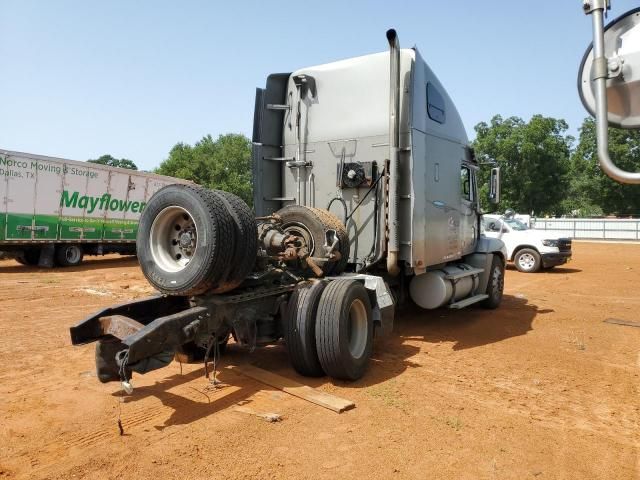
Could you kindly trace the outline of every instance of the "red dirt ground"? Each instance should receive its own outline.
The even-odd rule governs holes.
[[[370,371],[360,382],[348,383],[298,377],[289,366],[282,344],[249,354],[232,344],[222,366],[249,360],[262,367],[354,401],[357,408],[339,415],[224,369],[218,376],[226,385],[215,391],[209,389],[200,366],[175,364],[134,380],[136,390],[121,402],[118,384],[99,384],[94,373],[93,346],[71,347],[67,328],[98,308],[152,293],[135,262],[115,256],[87,261],[83,266],[71,269],[39,270],[0,260],[0,419],[0,478],[177,478],[284,478],[631,479],[640,477],[639,328],[602,323],[608,317],[639,321],[640,245],[574,243],[574,260],[567,267],[533,275],[508,269],[504,303],[498,311],[475,310],[426,312],[413,308],[398,315],[394,335],[376,344]],[[284,419],[275,424],[233,409],[241,403],[257,412],[278,412]],[[116,423],[120,409],[126,435],[120,437]]]

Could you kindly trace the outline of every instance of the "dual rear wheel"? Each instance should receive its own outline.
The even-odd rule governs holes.
[[[54,256],[55,262],[58,266],[65,267],[70,267],[79,265],[83,261],[84,252],[81,246],[73,244],[62,244],[56,246]],[[37,266],[39,263],[41,252],[41,248],[28,248],[23,251],[16,257],[16,261],[21,264],[31,266]]]
[[[359,380],[365,373],[371,356],[373,343],[373,327],[371,302],[366,289],[360,281],[344,279],[327,282],[316,282],[306,283],[298,287],[291,296],[288,307],[285,330],[285,339],[292,365],[297,372],[306,376],[321,376],[325,375],[342,380]]]
[[[253,269],[257,253],[257,226],[251,210],[240,198],[230,193],[188,185],[170,185],[160,190],[154,195],[142,214],[139,225],[137,241],[137,255],[145,277],[157,289],[164,294],[192,296],[206,292],[223,293],[235,289]]]

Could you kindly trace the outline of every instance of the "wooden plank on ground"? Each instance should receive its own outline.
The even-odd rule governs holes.
[[[232,370],[270,386],[274,387],[287,393],[336,412],[340,413],[355,407],[355,403],[351,401],[329,394],[299,383],[293,380],[251,365],[244,365],[240,366],[232,366],[226,367]]]
[[[267,413],[258,412],[250,408],[243,406],[239,406],[234,409],[235,411],[255,416],[264,420],[271,423],[283,420],[280,414],[267,412]]]
[[[629,321],[625,320],[612,318],[609,318],[604,320],[605,323],[635,327],[640,327],[640,323],[638,322]]]

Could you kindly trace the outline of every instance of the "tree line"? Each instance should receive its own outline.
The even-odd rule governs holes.
[[[585,118],[579,130],[579,136],[577,140],[567,133],[569,127],[564,120],[535,115],[528,123],[518,117],[503,118],[497,114],[489,123],[482,122],[475,126],[476,138],[472,145],[481,164],[497,163],[501,168],[502,182],[502,196],[500,210],[511,208],[517,212],[539,216],[591,216],[614,215],[623,216],[640,215],[640,188],[633,185],[622,185],[612,180],[600,169],[597,156],[595,121],[591,118]],[[617,166],[630,171],[640,171],[640,131],[609,128],[611,157]],[[481,168],[481,198],[483,202],[487,197],[486,193],[489,168]],[[485,209],[491,208],[486,204],[482,204]]]
[[[504,118],[497,114],[488,122],[481,122],[475,126],[476,139],[471,143],[480,164],[480,196],[485,211],[495,207],[486,204],[490,166],[498,164],[501,168],[502,182],[502,197],[499,210],[513,209],[517,212],[543,216],[561,216],[640,215],[640,188],[632,185],[621,185],[612,180],[599,168],[596,150],[595,122],[591,117],[584,120],[577,139],[568,134],[568,125],[565,120],[536,115],[527,122],[518,117]],[[168,156],[154,172],[160,174],[190,180],[206,187],[234,192],[252,206],[251,140],[240,134],[225,134],[215,139],[209,134],[193,145],[178,143],[171,149]],[[618,166],[629,171],[640,171],[640,131],[609,128],[611,157]],[[135,163],[127,159],[116,159],[109,155],[104,155],[98,159],[89,161],[119,167],[137,169]]]

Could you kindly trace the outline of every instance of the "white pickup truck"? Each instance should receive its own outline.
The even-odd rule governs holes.
[[[508,259],[513,262],[519,271],[529,273],[538,271],[542,269],[550,269],[556,266],[564,264],[569,261],[572,255],[572,242],[570,238],[560,238],[545,231],[531,229],[525,224],[512,216],[489,215],[485,214],[482,218],[482,224],[484,232],[487,237],[498,238],[503,241],[507,249]]]

